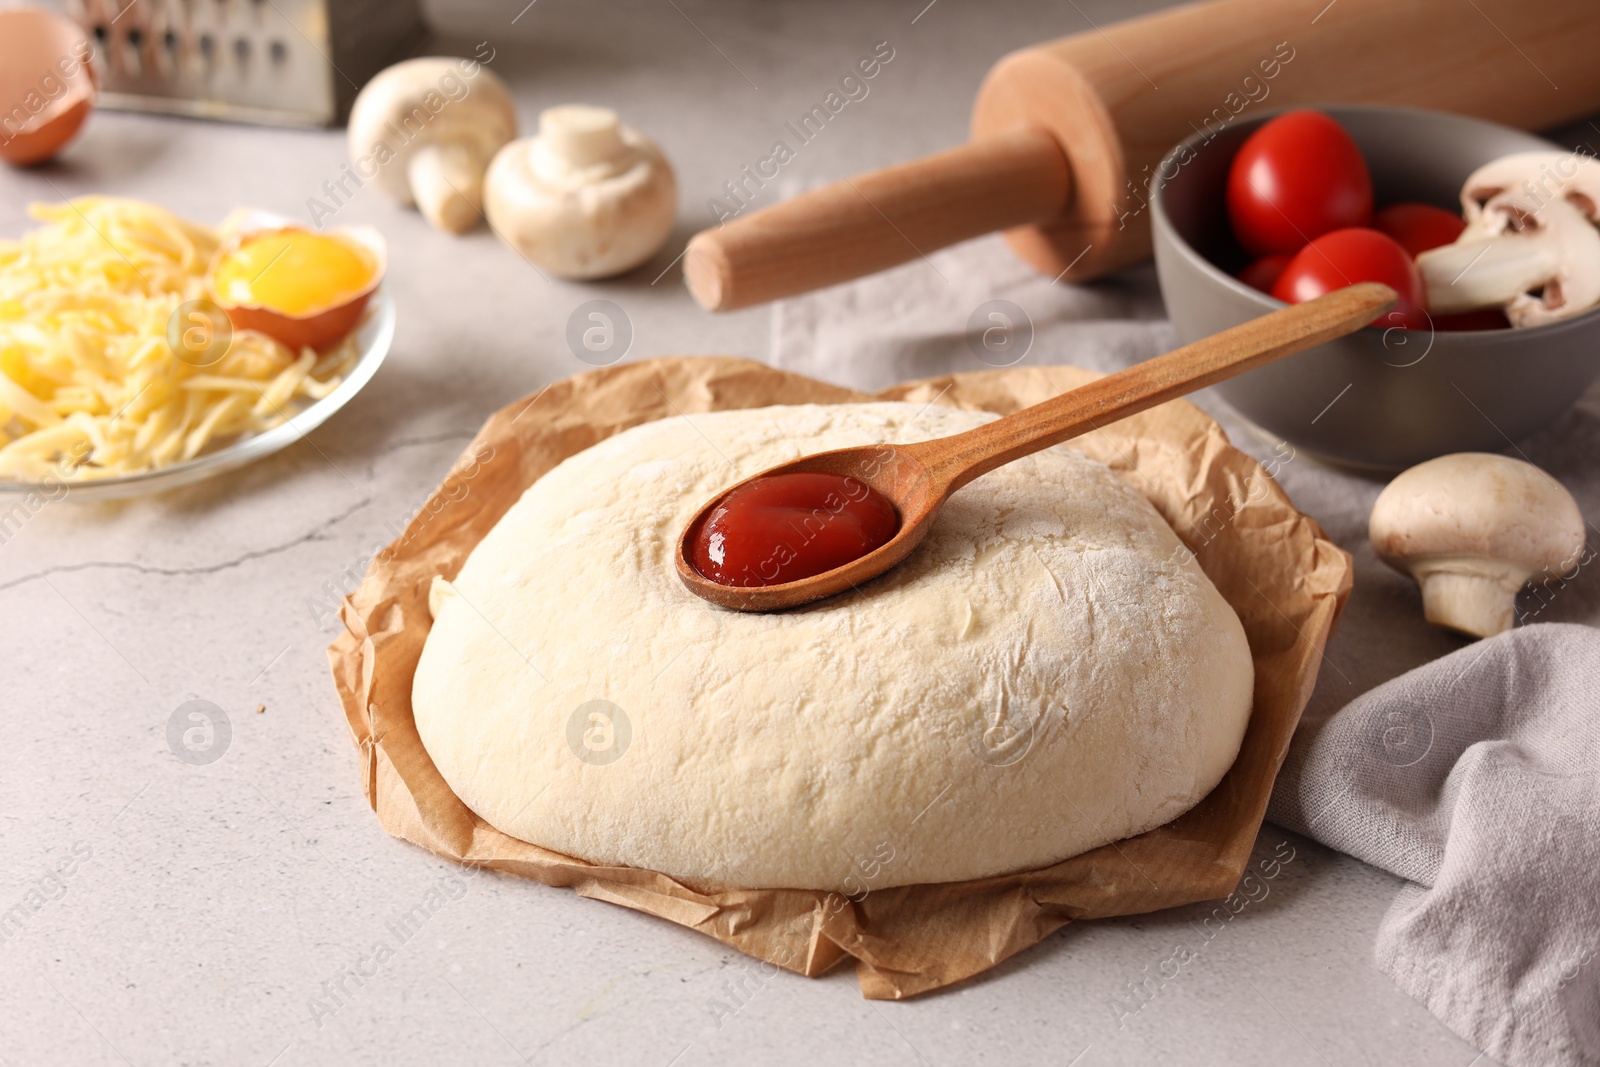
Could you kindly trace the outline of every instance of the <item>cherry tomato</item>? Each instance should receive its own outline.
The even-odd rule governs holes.
[[[1300,110],[1276,117],[1253,132],[1240,148],[1230,166],[1226,195],[1229,216],[1236,238],[1251,254],[1294,253],[1309,241],[1337,229],[1368,225],[1374,205],[1371,178],[1359,147],[1338,122],[1319,111]]]
[[[1393,238],[1414,258],[1425,251],[1455,242],[1466,225],[1465,220],[1455,213],[1427,204],[1411,202],[1401,202],[1382,209],[1372,217],[1371,227]]]
[[[1389,236],[1368,228],[1346,228],[1327,233],[1309,243],[1292,258],[1272,290],[1273,296],[1288,303],[1303,302],[1358,282],[1373,281],[1387,284],[1399,294],[1398,308],[1374,324],[1381,326],[1402,326],[1409,329],[1427,329],[1430,321],[1422,309],[1424,289],[1417,268],[1405,249]]]
[[[1259,258],[1240,271],[1237,277],[1246,284],[1263,292],[1270,294],[1276,282],[1291,259],[1289,254],[1274,254]]]

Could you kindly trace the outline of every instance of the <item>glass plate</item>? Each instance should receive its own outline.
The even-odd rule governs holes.
[[[0,500],[35,492],[68,499],[99,500],[125,498],[179,487],[234,469],[275,452],[301,439],[348,403],[369,382],[389,352],[395,331],[394,301],[382,287],[373,296],[374,314],[368,315],[356,331],[360,351],[355,365],[332,393],[305,406],[280,425],[258,433],[240,437],[194,459],[148,471],[87,481],[65,481],[53,485],[0,480]]]

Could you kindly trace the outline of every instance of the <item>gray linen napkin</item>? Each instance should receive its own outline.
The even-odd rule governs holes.
[[[1600,717],[1600,630],[1600,585],[1586,568],[1556,591],[1523,594],[1517,633],[1474,644],[1424,623],[1416,585],[1377,560],[1366,539],[1367,517],[1383,482],[1320,465],[1245,422],[1214,394],[1191,397],[1222,424],[1235,444],[1263,462],[1296,502],[1356,559],[1356,585],[1328,653],[1268,817],[1407,879],[1376,946],[1377,964],[1461,1036],[1510,1065],[1600,1064],[1600,784],[1594,720]],[[1087,286],[1059,285],[1021,265],[996,236],[942,251],[880,275],[781,303],[774,310],[772,361],[780,367],[869,391],[912,377],[1018,363],[1068,363],[1111,372],[1175,346],[1150,266]],[[1504,450],[1542,466],[1573,492],[1586,516],[1600,515],[1600,395],[1599,385],[1553,426]]]
[[[1336,713],[1319,732],[1295,746],[1277,783],[1268,815],[1273,821],[1409,880],[1381,924],[1375,953],[1380,968],[1461,1036],[1506,1064],[1600,1064],[1600,671],[1600,630],[1580,625],[1538,623],[1468,646],[1371,690]]]

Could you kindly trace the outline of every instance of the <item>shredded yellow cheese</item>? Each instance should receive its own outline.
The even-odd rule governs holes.
[[[194,458],[209,446],[278,425],[294,414],[302,398],[317,399],[333,391],[359,355],[353,335],[322,355],[308,348],[296,354],[274,339],[253,331],[235,331],[224,356],[204,366],[180,358],[168,342],[169,323],[184,302],[212,298],[206,271],[223,235],[182,219],[157,206],[133,200],[94,197],[53,205],[31,205],[30,213],[45,224],[17,241],[0,241],[0,479],[14,481],[85,480],[145,471]]]

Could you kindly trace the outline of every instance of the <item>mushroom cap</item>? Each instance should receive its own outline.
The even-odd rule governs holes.
[[[604,277],[624,272],[650,259],[670,235],[678,207],[675,172],[658,146],[646,136],[618,121],[614,111],[581,105],[548,108],[541,116],[540,136],[513,141],[498,152],[485,178],[484,210],[497,234],[537,266],[563,277],[581,279]]]
[[[1566,200],[1592,222],[1600,223],[1600,162],[1576,152],[1547,150],[1515,153],[1492,160],[1472,172],[1462,185],[1461,198],[1464,217],[1470,226],[1477,221],[1490,201],[1506,191],[1517,190],[1536,203],[1558,198]]]
[[[376,163],[375,181],[384,191],[405,205],[415,203],[407,171],[413,153],[424,145],[448,142],[466,147],[486,167],[496,151],[517,135],[517,119],[513,101],[504,81],[477,61],[447,57],[421,57],[400,62],[383,70],[363,88],[352,107],[348,127],[350,153],[359,174],[366,175],[361,161],[369,159]]]
[[[1552,577],[1575,565],[1585,545],[1585,521],[1572,495],[1549,475],[1532,464],[1493,453],[1459,453],[1439,457],[1403,471],[1380,494],[1373,507],[1369,527],[1370,540],[1379,557],[1394,567],[1414,574],[1417,567],[1444,560],[1492,560],[1523,572],[1523,580],[1547,570]]]

